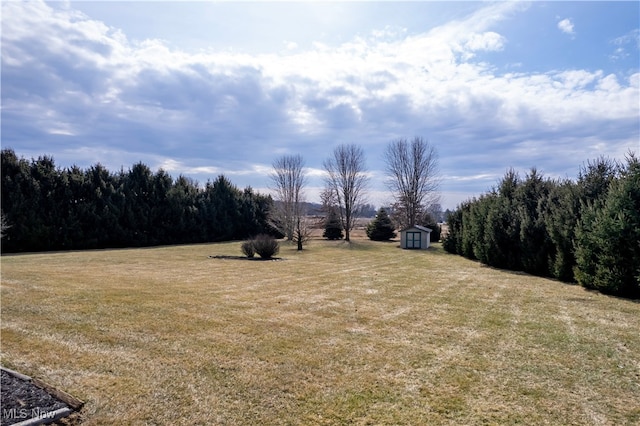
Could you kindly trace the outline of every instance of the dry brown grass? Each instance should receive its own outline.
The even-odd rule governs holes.
[[[396,243],[376,243],[360,240],[354,243],[314,241],[302,254],[288,247],[281,249],[282,262],[262,262],[210,259],[210,255],[240,255],[240,242],[232,243],[141,249],[19,255],[2,257],[2,364],[40,378],[88,402],[82,412],[85,424],[492,424],[638,424],[640,418],[640,305],[545,279],[491,269],[443,252],[439,246],[424,252],[399,250]]]

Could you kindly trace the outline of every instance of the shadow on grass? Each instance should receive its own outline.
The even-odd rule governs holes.
[[[285,260],[284,258],[276,257],[267,258],[255,257],[250,258],[245,256],[218,255],[212,256],[210,254],[209,258],[213,259],[230,260],[234,260],[257,261],[281,261]]]
[[[626,302],[632,302],[630,303],[640,304],[640,298],[627,297],[592,288],[585,287],[574,281],[564,281],[555,277],[550,276],[538,275],[523,271],[506,269],[486,264],[476,259],[472,260],[468,259],[479,264],[481,267],[486,268],[506,274],[515,276],[526,277],[531,277],[545,279],[562,285],[582,288],[584,292],[596,295],[601,295],[617,299]]]

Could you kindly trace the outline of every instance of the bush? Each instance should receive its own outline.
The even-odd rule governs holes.
[[[252,244],[253,248],[258,255],[263,259],[267,259],[271,258],[279,252],[279,244],[277,240],[273,237],[265,234],[261,234],[253,239]]]
[[[248,240],[242,243],[241,249],[243,254],[249,258],[253,258],[255,255],[255,250],[253,242],[254,241]]]

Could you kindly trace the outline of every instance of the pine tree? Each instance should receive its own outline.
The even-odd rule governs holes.
[[[336,240],[341,239],[344,237],[342,224],[338,215],[335,208],[330,208],[328,215],[325,222],[325,227],[323,237],[332,240]]]
[[[631,298],[640,297],[640,161],[630,153],[626,170],[622,171],[620,178],[612,182],[602,204],[592,203],[588,205],[576,230],[576,254],[577,266],[575,272],[577,280],[584,287],[597,289],[603,292]]]
[[[446,215],[447,233],[443,241],[443,248],[449,253],[462,255],[461,250],[462,242],[462,206],[460,206],[453,211],[449,211]]]
[[[396,235],[394,226],[390,218],[385,209],[381,208],[374,219],[368,225],[366,231],[367,235],[371,240],[378,241],[385,241],[394,238]]]

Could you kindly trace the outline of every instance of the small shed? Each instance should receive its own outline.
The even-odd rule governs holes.
[[[429,248],[430,244],[431,235],[432,229],[417,225],[401,230],[401,248],[406,249],[425,249]]]

